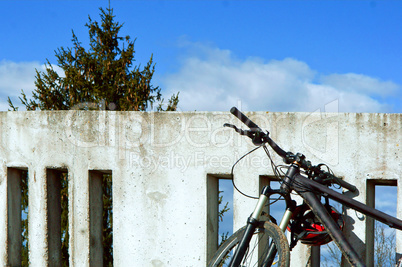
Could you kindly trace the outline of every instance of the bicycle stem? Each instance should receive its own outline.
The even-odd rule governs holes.
[[[300,171],[300,167],[298,164],[294,163],[292,163],[288,169],[283,180],[283,182],[280,188],[285,194],[289,194],[290,193],[292,189],[292,185],[294,178],[295,174],[299,173]]]

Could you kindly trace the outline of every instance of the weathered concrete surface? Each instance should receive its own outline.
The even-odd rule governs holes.
[[[5,244],[7,237],[7,168],[23,167],[29,170],[29,219],[30,261],[32,266],[45,266],[48,259],[48,251],[46,239],[46,168],[60,168],[68,171],[69,183],[69,193],[70,265],[75,266],[88,266],[90,257],[89,170],[107,170],[112,172],[113,182],[114,261],[116,266],[128,266],[134,263],[138,266],[205,266],[207,251],[207,196],[207,175],[229,175],[233,163],[242,155],[254,147],[251,142],[222,126],[226,122],[242,125],[231,114],[223,112],[155,113],[135,112],[76,111],[61,111],[57,112],[0,112],[0,244]],[[269,130],[273,139],[286,150],[303,153],[314,163],[327,163],[336,174],[358,187],[360,192],[356,199],[366,202],[366,179],[394,179],[398,181],[398,203],[402,203],[401,194],[401,178],[402,114],[283,113],[256,112],[247,114],[262,127]],[[257,151],[236,168],[235,177],[238,187],[248,194],[258,195],[260,175],[274,175],[263,151]],[[347,210],[349,222],[354,221],[347,233],[354,241],[359,252],[364,254],[365,230],[365,218]],[[245,198],[234,192],[234,228],[242,227],[257,202]],[[305,266],[307,259],[307,249],[299,245],[292,257],[299,260],[291,266]],[[8,249],[0,245],[0,265],[6,264]],[[397,250],[402,251],[402,236],[398,233]],[[398,217],[402,219],[402,207],[398,204]],[[282,162],[275,156],[277,164]]]

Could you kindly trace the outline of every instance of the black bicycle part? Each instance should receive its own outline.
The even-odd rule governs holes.
[[[244,234],[239,243],[239,245],[229,265],[232,267],[239,266],[248,248],[251,239],[254,233],[260,222],[250,216],[247,221],[247,224],[244,231]],[[292,200],[289,195],[281,189],[273,189],[268,185],[261,189],[261,194],[267,196],[268,200],[272,194],[278,194],[284,198],[286,205],[287,209],[293,210],[296,206],[296,202]],[[277,252],[275,244],[271,244],[268,252],[266,256],[263,261],[264,264],[261,266],[271,266]]]
[[[286,173],[280,188],[287,194],[291,192],[292,188],[293,180],[295,178],[293,178],[295,174],[299,173],[300,169],[299,165],[295,164],[292,164],[288,169]]]
[[[276,256],[277,263],[279,267],[288,267],[290,262],[290,257],[288,243],[286,237],[276,224],[266,221],[260,221],[254,233],[256,243],[250,245],[246,254],[245,254],[240,266],[255,266],[264,267],[269,266],[264,260],[269,249],[269,247],[274,246],[277,251]],[[246,226],[237,231],[224,242],[210,261],[208,265],[210,267],[220,267],[229,266],[228,263],[230,259],[233,255],[233,251],[237,251],[237,246],[242,238],[243,238]],[[254,264],[257,262],[248,262],[254,260],[258,261],[258,265]]]
[[[315,166],[311,166],[307,171],[307,174],[309,178],[324,185],[329,186],[334,185],[332,184],[337,184],[346,189],[347,189],[352,192],[357,192],[357,187],[337,177],[328,171],[325,171],[321,170],[321,166],[325,166],[329,169],[325,164],[319,164]]]
[[[307,178],[299,174],[294,179],[298,184],[302,184],[307,186],[311,188],[313,192],[318,192],[322,195],[329,197],[329,198],[338,202],[357,211],[362,213],[391,227],[402,231],[402,220],[400,220],[376,209],[368,206],[360,202],[348,197],[329,188],[321,184]]]
[[[253,140],[254,144],[261,142],[261,144],[268,143],[279,156],[281,156],[286,164],[292,164],[289,168],[280,189],[287,195],[294,189],[305,201],[308,204],[315,215],[325,227],[332,238],[352,265],[357,266],[365,266],[363,262],[345,237],[337,224],[332,218],[321,202],[319,196],[327,197],[375,219],[397,229],[402,230],[402,221],[377,210],[328,188],[331,184],[337,184],[347,189],[352,192],[356,192],[357,188],[353,185],[335,176],[331,173],[320,170],[321,164],[313,167],[310,162],[305,160],[305,157],[301,154],[294,154],[290,152],[286,152],[282,149],[269,137],[269,133],[264,134],[259,127],[236,108],[231,108],[231,113],[238,118],[249,127],[251,131],[245,131],[244,133]],[[300,167],[305,170],[309,178],[304,177],[300,173]],[[258,138],[255,137],[258,132]]]
[[[304,190],[298,191],[297,186],[295,189],[303,198],[315,215],[320,222],[322,223],[329,234],[338,246],[342,253],[352,266],[359,266],[357,267],[365,266],[365,264],[343,234],[339,226],[332,218],[325,207],[313,192],[306,191]]]
[[[231,113],[239,119],[247,126],[251,129],[255,131],[262,131],[259,126],[252,121],[240,111],[235,107],[232,107],[230,111]]]
[[[247,223],[246,229],[245,230],[244,235],[239,244],[238,248],[235,253],[229,265],[229,266],[234,267],[240,266],[240,264],[243,259],[243,257],[247,250],[251,239],[256,228],[258,227],[259,221],[256,220],[250,217],[249,216]]]
[[[237,128],[236,126],[231,124],[226,123],[222,126],[227,127],[229,127],[233,129],[238,133],[241,135],[244,135],[249,137],[252,138],[254,137],[254,132],[249,130],[245,130]]]
[[[240,120],[247,126],[251,129],[251,131],[256,134],[251,137],[255,145],[260,145],[264,143],[268,143],[275,152],[285,160],[287,155],[287,152],[286,152],[275,143],[269,136],[269,132],[265,133],[263,132],[259,126],[252,121],[245,115],[235,107],[232,107],[230,111],[230,112]]]

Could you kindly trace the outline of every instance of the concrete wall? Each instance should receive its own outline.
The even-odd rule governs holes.
[[[52,197],[47,191],[51,189],[52,170],[67,172],[69,180],[68,187],[69,200],[70,266],[89,266],[91,255],[97,255],[97,247],[91,242],[91,219],[96,213],[96,198],[90,197],[90,191],[96,191],[99,184],[91,179],[103,172],[111,173],[113,181],[113,230],[114,262],[117,266],[205,266],[216,240],[217,184],[219,177],[227,178],[233,163],[242,155],[254,147],[251,142],[222,126],[226,122],[241,125],[231,114],[224,112],[155,113],[135,112],[80,111],[61,111],[57,112],[0,112],[0,244],[9,244],[0,246],[0,265],[6,265],[18,252],[18,240],[15,233],[22,230],[12,225],[18,224],[19,189],[14,180],[18,178],[18,170],[29,170],[29,258],[32,266],[45,266],[54,251],[49,245],[49,233],[53,231],[48,224],[53,207],[47,199]],[[402,203],[401,170],[402,114],[282,113],[256,112],[247,114],[262,127],[269,130],[273,139],[286,150],[303,153],[314,163],[324,162],[330,166],[336,174],[358,187],[360,192],[356,199],[365,203],[367,183],[390,180],[398,184],[398,197],[394,203]],[[263,152],[258,150],[236,168],[235,177],[237,186],[247,193],[257,195],[263,176],[274,175]],[[348,222],[355,222],[347,227],[347,234],[353,241],[361,255],[365,255],[366,227],[366,218],[347,209]],[[234,229],[244,225],[256,202],[234,192]],[[305,266],[309,252],[303,245],[298,245],[292,256],[292,266]],[[398,232],[397,241],[398,252],[402,252],[402,236]],[[397,216],[402,219],[402,207],[397,205]],[[275,157],[277,164],[282,162]]]

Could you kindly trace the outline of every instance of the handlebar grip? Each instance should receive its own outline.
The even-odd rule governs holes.
[[[257,125],[253,122],[246,116],[240,111],[235,107],[232,107],[230,111],[231,113],[239,119],[246,125],[251,129],[254,129],[262,131],[259,127],[258,125]]]
[[[343,187],[344,188],[345,188],[354,193],[354,192],[358,191],[357,190],[356,186],[353,185],[343,180],[339,179],[338,180],[339,185]]]
[[[327,177],[331,178],[332,181],[344,188],[347,189],[352,192],[356,192],[357,190],[356,186],[353,185],[345,181],[340,178],[337,177],[332,174],[328,174],[330,175]]]

